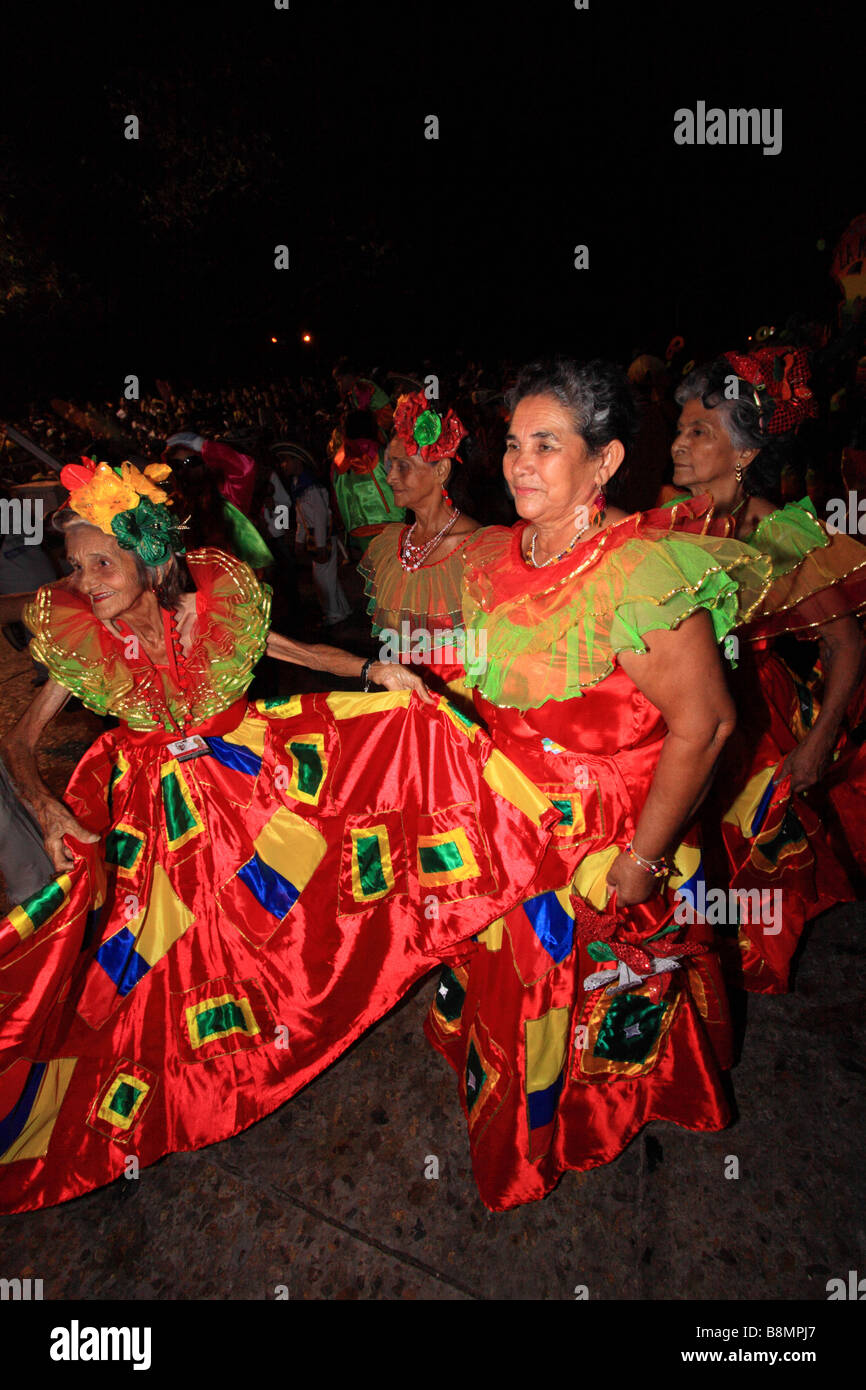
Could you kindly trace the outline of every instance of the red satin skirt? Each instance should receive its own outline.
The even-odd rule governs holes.
[[[789,776],[775,783],[782,762],[809,730],[815,716],[810,685],[796,679],[785,663],[767,647],[745,652],[734,682],[739,723],[726,748],[701,817],[709,885],[751,894],[751,906],[743,911],[744,921],[725,924],[718,933],[723,963],[729,981],[754,993],[785,993],[789,988],[791,963],[806,923],[837,904],[854,899],[855,894],[833,837],[827,785],[793,796]],[[863,806],[863,788],[854,794]]]
[[[672,892],[620,911],[606,889],[606,873],[633,833],[667,732],[657,712],[619,669],[580,699],[549,703],[525,713],[496,709],[475,696],[495,739],[564,813],[545,859],[559,855],[564,870],[554,891],[538,889],[482,933],[471,956],[443,969],[425,1026],[427,1038],[455,1068],[478,1190],[488,1208],[502,1210],[545,1197],[567,1169],[584,1170],[613,1161],[648,1121],[667,1120],[697,1131],[718,1131],[730,1121],[721,1072],[732,1064],[731,1031],[726,995],[711,929],[700,920],[678,921]],[[677,886],[701,878],[701,850],[694,837],[676,851]]]
[[[236,705],[197,730],[208,738],[209,754],[181,762],[167,751],[170,734],[137,734],[122,727],[100,737],[75,770],[65,800],[82,823],[100,836],[94,845],[70,841],[76,863],[0,921],[0,1210],[12,1213],[61,1202],[180,1150],[193,1149],[233,1135],[285,1102],[394,1005],[411,984],[441,961],[465,956],[475,935],[558,869],[538,872],[558,814],[522,774],[443,698],[433,710],[406,692],[368,695],[322,694]]]

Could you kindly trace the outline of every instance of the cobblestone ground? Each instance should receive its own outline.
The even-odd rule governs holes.
[[[741,1057],[731,1076],[737,1118],[724,1134],[701,1137],[662,1123],[649,1126],[612,1165],[584,1174],[568,1174],[546,1200],[507,1214],[489,1214],[476,1195],[453,1075],[422,1037],[421,1024],[434,988],[430,978],[301,1095],[238,1137],[198,1152],[170,1156],[129,1182],[123,1180],[62,1207],[0,1220],[4,1277],[42,1278],[45,1299],[270,1299],[279,1287],[293,1299],[573,1299],[576,1285],[586,1285],[591,1299],[827,1299],[826,1280],[866,1268],[866,1172],[862,1160],[866,1066],[862,1004],[866,974],[866,904],[855,904],[829,913],[814,925],[804,947],[793,995],[737,999],[743,1037]],[[102,728],[101,721],[79,709],[62,714],[44,742],[43,774],[59,795],[75,762]],[[30,663],[0,640],[0,730],[11,724],[32,696]],[[317,688],[306,673],[283,667],[264,676],[286,690]],[[366,653],[360,617],[326,639]],[[316,616],[307,592],[297,632]]]

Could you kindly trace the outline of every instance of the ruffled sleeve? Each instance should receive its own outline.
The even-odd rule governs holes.
[[[866,611],[866,546],[843,533],[830,534],[818,518],[810,499],[806,498],[781,508],[762,519],[747,541],[769,557],[772,567],[772,584],[761,606],[749,624],[747,636],[755,641],[790,631],[805,638],[815,637],[814,629],[839,617]]]
[[[270,622],[272,592],[270,586],[260,583],[249,566],[228,553],[212,548],[188,552],[186,559],[196,587],[197,620],[192,647],[184,665],[190,678],[191,717],[197,721],[222,711],[247,689],[252,679],[254,669],[265,649]]]
[[[196,589],[197,619],[188,656],[182,661],[186,677],[183,690],[174,686],[165,667],[156,668],[142,660],[126,660],[124,644],[110,634],[93,613],[89,603],[73,591],[43,587],[25,610],[23,620],[35,635],[30,649],[35,659],[46,665],[53,679],[77,696],[86,707],[99,714],[112,713],[137,730],[172,726],[162,713],[167,708],[176,724],[192,725],[223,711],[246,690],[265,647],[270,623],[271,588],[258,582],[248,565],[223,551],[209,548],[189,552],[186,558]]]
[[[628,518],[574,552],[574,561],[533,571],[520,558],[519,527],[509,542],[498,529],[468,549],[463,613],[467,628],[476,630],[476,650],[486,651],[487,667],[466,679],[490,702],[523,710],[578,696],[608,676],[622,651],[644,652],[646,632],[674,629],[699,609],[708,611],[718,640],[735,626],[743,609],[752,610],[761,602],[769,583],[769,561],[739,542],[671,532],[671,520],[656,513]]]
[[[117,645],[108,638],[88,602],[76,593],[57,587],[45,586],[25,608],[21,619],[34,636],[29,650],[34,659],[46,666],[52,679],[76,696],[88,708],[101,715],[117,709],[132,692],[134,679]]]

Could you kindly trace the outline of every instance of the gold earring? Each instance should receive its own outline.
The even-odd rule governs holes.
[[[742,484],[743,478],[743,469],[740,460],[738,459],[735,465],[735,478],[738,485]]]

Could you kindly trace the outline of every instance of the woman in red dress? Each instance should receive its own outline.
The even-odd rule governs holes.
[[[781,505],[780,479],[788,443],[803,421],[817,414],[804,350],[769,346],[749,355],[732,352],[690,374],[675,393],[682,410],[673,447],[674,483],[702,502],[699,522],[683,517],[679,523],[712,535],[735,536],[768,558],[772,581],[763,601],[738,623],[732,684],[738,710],[738,726],[705,809],[704,830],[708,851],[715,840],[716,852],[710,870],[715,886],[760,895],[773,912],[763,912],[761,921],[725,920],[731,949],[725,953],[734,979],[753,991],[777,993],[788,989],[791,960],[806,921],[853,894],[846,867],[866,869],[866,760],[861,739],[850,737],[866,711],[860,683],[866,664],[866,646],[856,616],[866,609],[866,547],[846,535],[829,533],[808,499]],[[784,635],[818,643],[819,670],[810,677],[779,646]]]
[[[427,1024],[428,1037],[457,1070],[476,1178],[483,1201],[496,1211],[544,1197],[566,1169],[585,1169],[613,1160],[648,1121],[664,1118],[703,1132],[722,1129],[730,1118],[721,1075],[731,1056],[725,995],[709,927],[674,921],[674,891],[700,874],[700,853],[682,842],[735,720],[716,643],[736,619],[738,583],[762,593],[768,566],[737,543],[676,534],[669,511],[630,516],[616,504],[634,421],[627,385],[618,368],[562,362],[525,368],[512,394],[504,471],[521,519],[514,528],[489,528],[466,545],[463,614],[467,630],[486,635],[487,668],[467,675],[479,715],[497,743],[563,812],[555,837],[577,867],[552,891],[539,891],[487,928],[461,964],[445,969]]]
[[[0,1211],[21,1211],[66,1200],[170,1153],[226,1138],[273,1110],[330,1063],[416,980],[530,891],[558,816],[542,794],[442,697],[425,704],[412,693],[421,683],[407,668],[366,663],[366,677],[392,687],[382,694],[321,694],[248,703],[243,696],[268,637],[270,594],[244,563],[215,548],[182,553],[182,537],[161,486],[170,470],[87,463],[63,470],[71,505],[62,522],[75,581],[70,589],[43,588],[25,613],[35,652],[52,676],[2,745],[9,773],[41,825],[58,875],[0,921]],[[38,735],[72,692],[95,712],[116,714],[120,725],[99,737],[77,766],[61,804],[40,781],[35,756]]]
[[[453,504],[447,490],[457,458],[457,447],[467,431],[451,409],[442,415],[430,405],[423,392],[400,396],[394,416],[394,432],[387,449],[388,479],[398,505],[414,512],[412,525],[389,524],[371,541],[358,568],[365,584],[374,637],[379,637],[383,659],[410,663],[431,689],[446,694],[468,712],[472,707],[463,679],[467,657],[471,664],[485,660],[483,651],[466,653],[461,604],[464,544],[479,528],[479,524]]]

